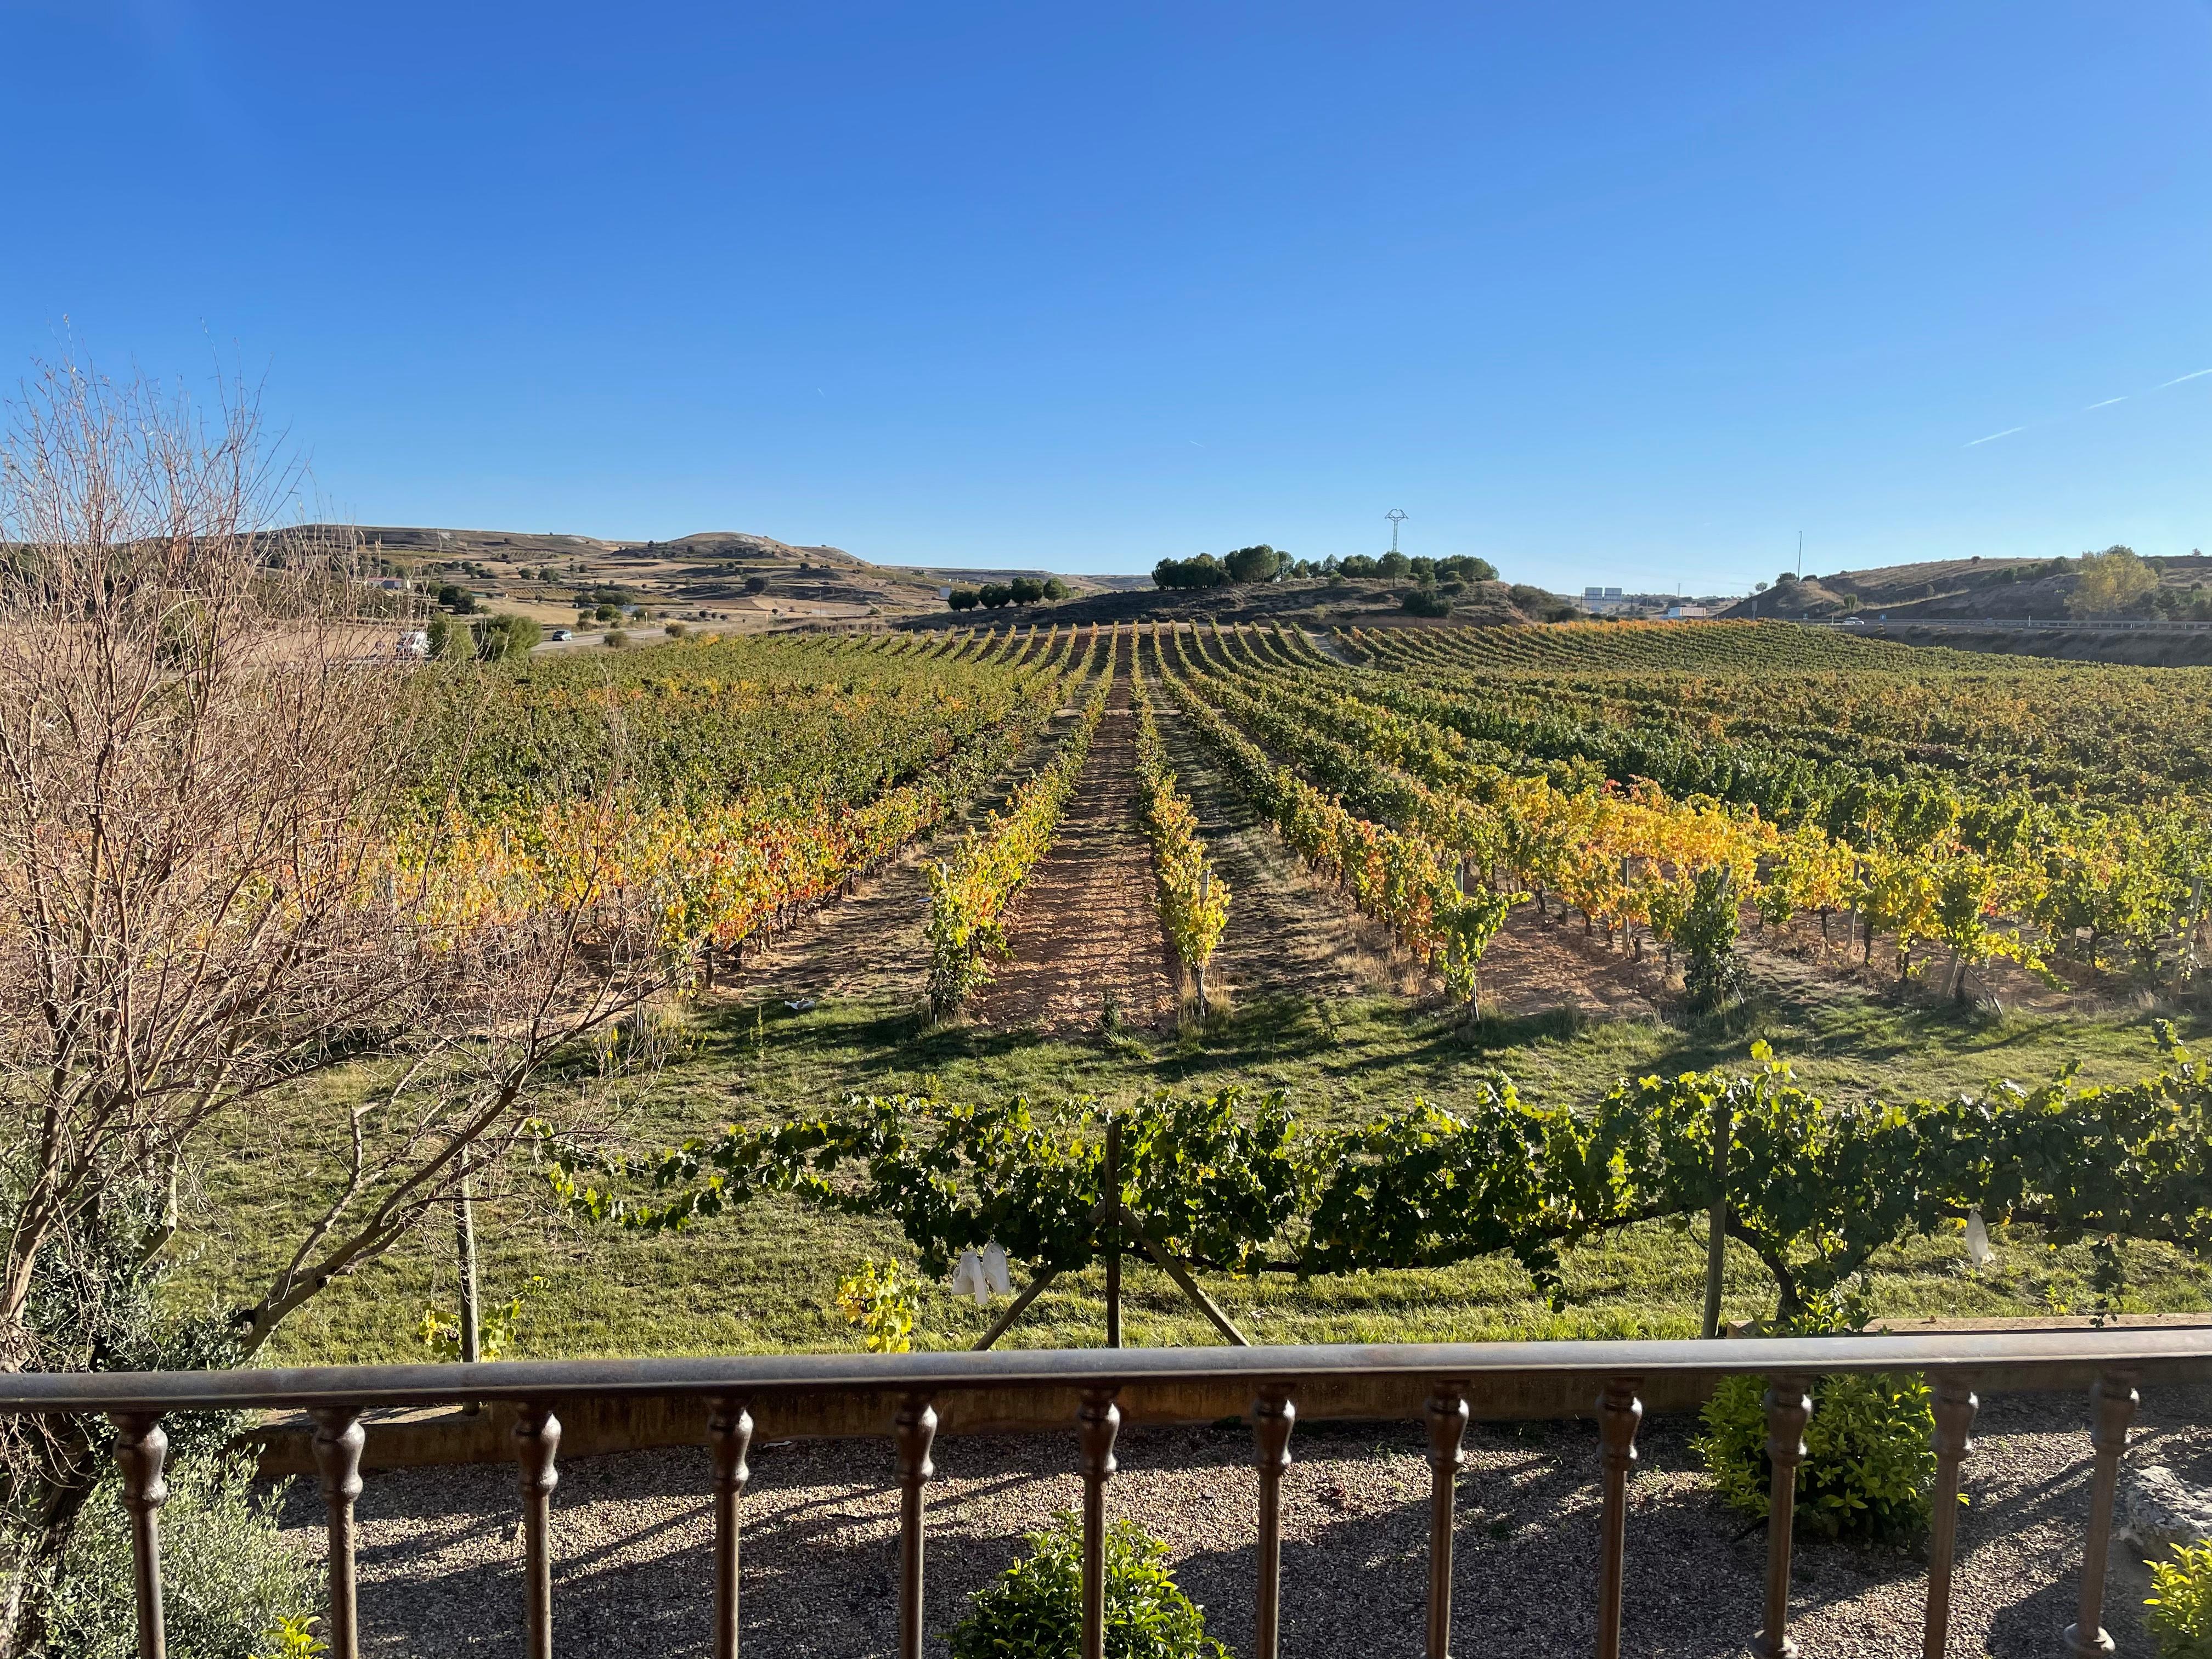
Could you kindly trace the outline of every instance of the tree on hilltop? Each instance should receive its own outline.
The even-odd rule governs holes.
[[[1277,580],[1286,562],[1286,556],[1268,544],[1262,544],[1235,550],[1226,555],[1223,562],[1231,581],[1241,585],[1267,583]]]
[[[2116,544],[2101,553],[2083,553],[2080,562],[2080,574],[2069,600],[2069,612],[2083,617],[2123,615],[2138,607],[2153,595],[2160,585],[2159,574],[2127,546]]]

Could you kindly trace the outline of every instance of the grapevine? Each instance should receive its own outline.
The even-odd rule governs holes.
[[[1969,1213],[2042,1227],[2053,1243],[2131,1237],[2198,1251],[2212,1245],[2212,1072],[2172,1039],[2162,1069],[2131,1085],[2083,1087],[2065,1073],[2030,1091],[2005,1082],[1940,1101],[1829,1103],[1798,1085],[1787,1064],[1754,1045],[1753,1070],[1624,1079],[1591,1107],[1530,1104],[1502,1079],[1456,1113],[1422,1104],[1348,1128],[1304,1125],[1282,1096],[1153,1097],[1123,1109],[1085,1100],[1042,1115],[1021,1098],[980,1107],[908,1096],[854,1097],[839,1115],[775,1127],[742,1127],[653,1155],[597,1155],[536,1126],[541,1167],[558,1198],[580,1215],[640,1231],[684,1229],[777,1191],[844,1214],[895,1219],[929,1273],[990,1241],[1038,1271],[1081,1268],[1113,1247],[1098,1229],[1104,1125],[1116,1118],[1123,1127],[1122,1199],[1147,1233],[1188,1266],[1239,1273],[1330,1274],[1441,1266],[1504,1252],[1559,1306],[1562,1248],[1612,1229],[1656,1219],[1705,1216],[1718,1200],[1727,1231],[1768,1268],[1784,1322],[1846,1293],[1878,1250],[1950,1227]],[[1723,1187],[1714,1185],[1718,1126],[1729,1139]],[[2117,1256],[2106,1251],[2106,1294],[2118,1291]]]
[[[935,864],[928,872],[931,905],[927,932],[932,953],[928,994],[933,1018],[945,1019],[992,978],[988,959],[1010,952],[1001,922],[1006,906],[1048,848],[1087,759],[1090,744],[1105,708],[1110,677],[1100,677],[1052,761],[1021,787],[1004,812],[995,813],[980,833],[970,833],[951,858]]]
[[[1231,891],[1207,860],[1206,845],[1198,833],[1196,815],[1188,798],[1178,790],[1157,725],[1152,704],[1139,675],[1132,690],[1137,723],[1136,744],[1140,815],[1153,847],[1158,912],[1164,933],[1182,964],[1194,975],[1200,1012],[1206,1006],[1205,969],[1227,924]]]

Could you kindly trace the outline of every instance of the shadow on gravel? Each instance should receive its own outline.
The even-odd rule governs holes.
[[[1424,1618],[1430,1474],[1418,1425],[1300,1424],[1285,1486],[1284,1649],[1290,1656],[1418,1652]],[[760,1659],[888,1653],[895,1647],[896,1498],[887,1441],[757,1445],[744,1530],[744,1651]],[[1459,1488],[1454,1597],[1462,1650],[1558,1653],[1587,1650],[1594,1637],[1599,1488],[1592,1427],[1576,1422],[1474,1425]],[[556,1643],[563,1653],[705,1655],[712,1596],[707,1455],[680,1448],[570,1463],[556,1493]],[[2048,1655],[2073,1613],[2087,1503],[2085,1401],[2061,1397],[2009,1397],[1986,1405],[1968,1468],[1973,1505],[1962,1516],[1953,1652]],[[377,1655],[513,1651],[521,1620],[514,1471],[488,1467],[372,1475],[362,1502],[364,1652]],[[1765,1540],[1713,1501],[1699,1477],[1687,1418],[1647,1421],[1631,1493],[1625,1596],[1628,1651],[1673,1659],[1731,1659],[1757,1630]],[[1240,1427],[1124,1431],[1108,1506],[1169,1540],[1178,1577],[1232,1652],[1249,1651],[1257,1492],[1249,1433]],[[927,1619],[934,1653],[977,1589],[1019,1554],[1023,1535],[1079,1499],[1073,1432],[1062,1439],[942,1438],[930,1498]],[[1920,1551],[1806,1542],[1798,1553],[1792,1620],[1807,1655],[1917,1656],[1926,1580]],[[2147,1390],[2138,1452],[2200,1474],[2212,1459],[2203,1390]],[[2139,1583],[2116,1571],[2106,1622],[2123,1651],[2142,1651]],[[313,1548],[319,1541],[319,1500],[303,1481],[287,1498],[287,1521]]]

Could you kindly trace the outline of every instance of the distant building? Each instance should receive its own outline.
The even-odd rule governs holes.
[[[1665,619],[1674,620],[1709,619],[1716,613],[1707,605],[1682,603],[1676,603],[1668,605],[1664,613]]]
[[[1583,591],[1582,603],[1584,610],[1597,614],[1609,614],[1631,608],[1633,602],[1620,586],[1589,586]]]
[[[398,637],[395,650],[398,656],[404,659],[423,659],[428,656],[428,637],[427,630],[415,629],[402,631]]]

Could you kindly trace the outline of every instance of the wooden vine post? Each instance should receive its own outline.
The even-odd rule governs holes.
[[[2189,925],[2185,931],[2184,976],[2193,975],[2199,965],[2199,936],[2205,922],[2204,878],[2199,874],[2192,883]]]
[[[1723,1090],[1713,1108],[1713,1197],[1709,1211],[1708,1254],[1701,1336],[1711,1340],[1719,1334],[1726,1236],[1728,1158],[1733,1133],[1732,1104],[1729,1091]]]
[[[1249,1341],[1190,1274],[1186,1266],[1152,1238],[1135,1213],[1121,1199],[1121,1124],[1117,1116],[1108,1121],[1101,1174],[1101,1194],[1091,1218],[1099,1229],[1099,1248],[1105,1259],[1107,1275],[1107,1346],[1121,1347],[1121,1270],[1122,1254],[1132,1241],[1157,1264],[1232,1346],[1250,1346]],[[1058,1276],[1059,1268],[1043,1267],[974,1347],[976,1352],[989,1349]]]
[[[471,1176],[465,1166],[458,1188],[456,1231],[460,1309],[460,1357],[464,1363],[475,1364],[481,1358],[481,1318],[477,1249],[474,1224]]]
[[[456,1209],[456,1239],[459,1288],[459,1357],[463,1363],[476,1364],[481,1359],[481,1310],[477,1243],[474,1223],[472,1176],[465,1160],[459,1185]],[[465,1402],[462,1414],[473,1417],[483,1412],[482,1401]]]
[[[1121,1347],[1121,1284],[1122,1247],[1120,1212],[1121,1121],[1117,1115],[1109,1119],[1106,1130],[1100,1211],[1104,1212],[1103,1244],[1106,1254],[1106,1346],[1111,1349]]]
[[[1202,957],[1194,965],[1199,1016],[1202,1024],[1207,1013],[1206,976],[1206,963]],[[1199,890],[1200,912],[1205,914],[1209,904],[1212,877],[1211,865],[1207,864],[1201,868]],[[1115,1133],[1114,1128],[1109,1128],[1109,1136]]]

